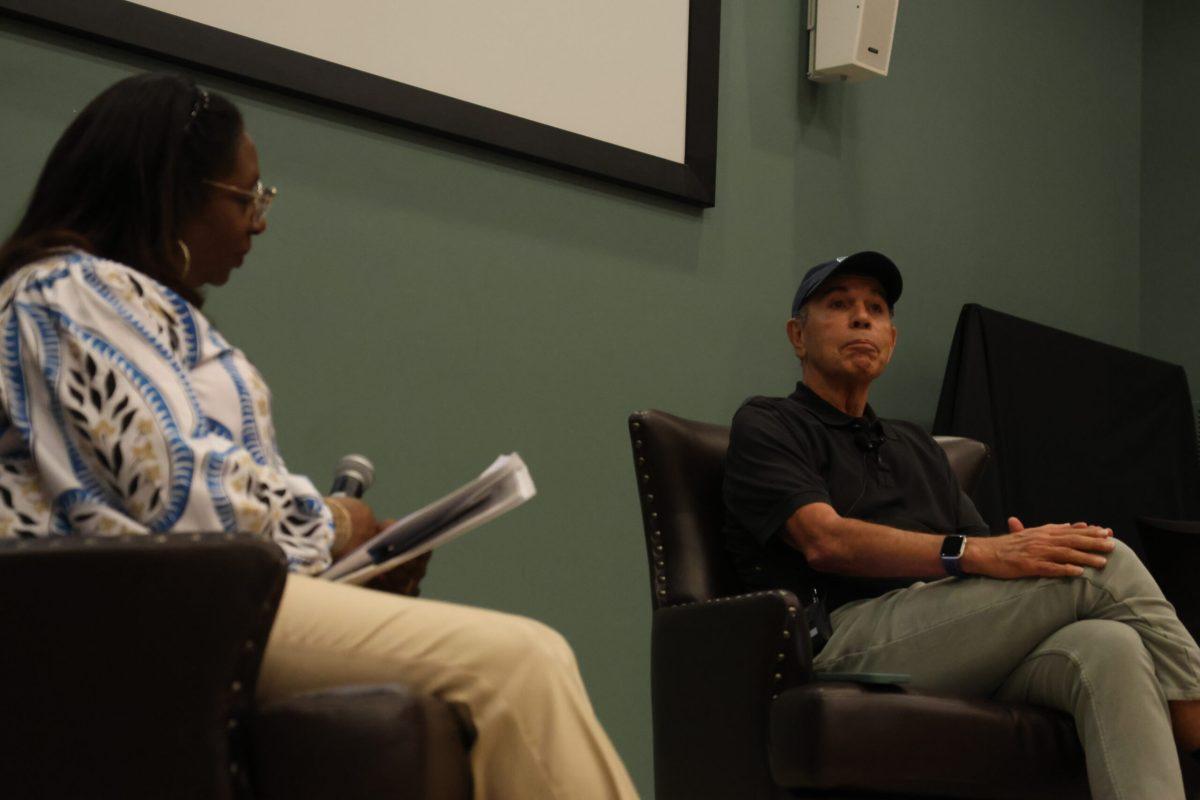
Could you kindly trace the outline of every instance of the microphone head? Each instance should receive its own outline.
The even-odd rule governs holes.
[[[349,454],[340,459],[335,468],[335,477],[345,476],[356,480],[361,484],[364,491],[370,488],[374,479],[374,468],[372,462],[365,456],[358,454]]]

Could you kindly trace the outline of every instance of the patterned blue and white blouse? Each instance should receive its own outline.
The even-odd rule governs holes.
[[[239,350],[230,346],[195,307],[171,290],[131,268],[75,251],[65,251],[23,267],[0,287],[0,538],[76,533],[107,535],[135,532],[245,532],[271,538],[283,548],[293,570],[312,573],[328,567],[334,526],[328,509],[307,477],[289,474],[277,450],[270,410],[270,393],[260,374]]]

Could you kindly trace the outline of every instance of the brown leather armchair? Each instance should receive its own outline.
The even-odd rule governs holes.
[[[347,687],[292,698],[260,708],[252,701],[262,653],[283,589],[287,563],[277,547],[248,536],[171,534],[112,538],[66,537],[0,543],[0,632],[5,649],[0,660],[0,782],[6,797],[91,798],[375,798],[465,800],[471,796],[469,760],[470,723],[457,709],[401,686]]]
[[[700,800],[704,798],[863,798],[936,797],[1064,800],[1089,797],[1081,748],[1070,717],[1045,709],[911,691],[895,685],[823,681],[813,674],[809,636],[797,597],[786,591],[744,593],[723,548],[722,462],[728,443],[728,427],[682,419],[657,410],[631,414],[629,422],[649,560],[653,614],[651,669],[656,793],[657,800]],[[942,439],[943,445],[963,487],[973,487],[988,455],[985,446],[967,439]]]

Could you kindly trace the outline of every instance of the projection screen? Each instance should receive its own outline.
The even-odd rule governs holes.
[[[720,0],[347,0],[298,3],[293,0],[0,0],[0,13],[78,33],[228,77],[659,193],[705,207],[715,203],[716,119]]]

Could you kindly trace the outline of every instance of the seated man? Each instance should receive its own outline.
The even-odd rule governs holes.
[[[1010,517],[1008,534],[991,536],[971,501],[960,489],[943,452],[917,424],[879,419],[867,403],[869,388],[890,362],[897,336],[892,314],[903,284],[897,267],[881,253],[864,252],[817,266],[806,274],[795,296],[786,330],[804,374],[794,393],[785,398],[752,397],[733,417],[725,486],[727,544],[748,587],[791,589],[804,601],[820,635],[814,638],[817,671],[908,673],[915,688],[1052,707],[1073,715],[1085,753],[1093,798],[1184,798],[1182,779],[1172,734],[1186,752],[1200,748],[1200,651],[1137,556],[1105,528],[1078,522],[1029,528]],[[1046,397],[1047,404],[1072,399]]]

